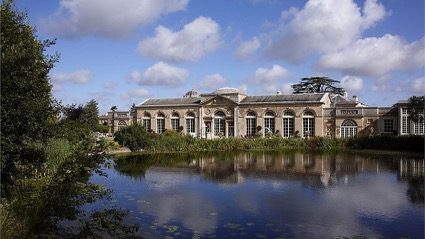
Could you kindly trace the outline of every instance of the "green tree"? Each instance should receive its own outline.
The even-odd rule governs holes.
[[[339,81],[326,77],[310,77],[308,78],[302,78],[300,83],[299,84],[295,84],[291,86],[294,90],[293,94],[306,93],[329,93],[343,95],[345,91],[343,88],[338,87],[334,86],[335,83],[339,83]]]
[[[412,121],[417,122],[422,118],[423,119],[425,111],[425,96],[412,96],[408,99],[409,105],[408,104],[409,116]]]
[[[127,147],[132,151],[137,151],[141,149],[143,149],[149,144],[151,133],[147,132],[145,128],[139,125],[135,124],[131,125],[124,128],[115,133],[115,136],[114,140],[116,141],[121,145]]]
[[[1,181],[1,187],[3,192],[13,179],[19,177],[29,165],[40,165],[44,159],[42,149],[38,145],[47,141],[49,134],[50,124],[55,117],[48,74],[58,59],[58,54],[52,56],[44,54],[47,48],[55,44],[55,40],[42,40],[37,38],[35,29],[29,25],[26,14],[17,11],[12,0],[4,0],[1,6],[1,68]],[[2,193],[2,197],[6,194]]]

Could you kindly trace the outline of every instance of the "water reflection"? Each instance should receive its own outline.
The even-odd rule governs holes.
[[[148,224],[141,230],[145,231],[154,230],[158,234],[147,234],[145,238],[163,238],[167,236],[179,238],[190,238],[198,236],[217,238],[331,238],[335,236],[357,236],[393,238],[405,237],[423,238],[424,170],[424,159],[401,159],[388,157],[382,158],[349,154],[279,153],[261,153],[252,153],[198,155],[194,157],[185,155],[181,155],[174,157],[169,155],[161,156],[118,159],[115,168],[119,173],[128,177],[125,181],[115,185],[111,181],[108,186],[120,190],[129,185],[127,191],[136,190],[135,211],[142,213],[141,224]],[[176,226],[174,234],[169,231],[170,225]]]

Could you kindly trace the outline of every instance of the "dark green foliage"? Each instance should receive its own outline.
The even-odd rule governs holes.
[[[50,132],[49,126],[54,112],[48,73],[58,59],[57,55],[52,56],[44,55],[45,50],[56,42],[49,40],[41,40],[36,37],[34,29],[29,25],[26,14],[17,11],[12,1],[5,0],[1,6],[1,131],[1,178],[2,198],[6,195],[6,188],[19,173],[17,165],[21,168],[31,164],[38,165],[44,161],[43,157],[39,157],[41,154],[33,142],[45,142]],[[33,152],[33,154],[25,152]]]
[[[108,130],[108,126],[100,125],[98,122],[98,104],[96,100],[92,100],[84,105],[79,105],[73,104],[64,106],[60,109],[64,117],[54,125],[55,131],[55,137],[63,137],[70,141],[73,144],[77,143],[89,137],[90,137],[90,132],[104,132]]]
[[[138,228],[121,223],[127,213],[114,208],[96,212],[90,215],[83,210],[82,206],[110,196],[110,192],[100,185],[87,181],[93,172],[104,175],[99,169],[105,161],[104,155],[91,149],[92,141],[88,134],[97,124],[97,102],[91,101],[81,109],[76,108],[68,119],[57,121],[62,108],[57,101],[52,100],[48,74],[59,56],[44,56],[45,49],[52,45],[55,41],[37,39],[35,31],[29,24],[25,14],[17,11],[12,0],[4,0],[1,5],[1,166],[1,216],[0,220],[1,238],[101,238],[105,237],[124,238],[139,238],[134,233]],[[82,220],[80,227],[66,229],[64,222]]]
[[[335,83],[339,83],[339,81],[326,77],[311,77],[307,78],[302,78],[300,83],[292,85],[292,87],[294,90],[293,94],[304,93],[323,93],[327,92],[329,93],[343,95],[345,91],[343,88],[338,87],[334,86]]]
[[[411,136],[383,136],[367,137],[363,137],[353,138],[349,140],[347,145],[349,148],[360,149],[390,150],[411,151],[424,152],[424,146],[425,142],[423,136],[417,136],[413,135]]]
[[[137,234],[139,227],[136,225],[128,225],[123,222],[129,211],[124,211],[118,208],[114,207],[113,208],[100,210],[95,212],[91,215],[89,220],[82,221],[82,229],[77,235],[67,236],[67,238],[84,238],[101,239],[106,237],[111,238],[127,238],[138,239],[144,238]]]
[[[423,120],[424,119],[425,107],[425,96],[413,96],[409,98],[409,106],[408,104],[409,116],[412,121],[417,122],[421,119]]]
[[[139,125],[135,124],[126,127],[115,133],[115,138],[113,139],[119,143],[119,144],[129,148],[132,151],[138,151],[145,148],[149,143],[149,142],[153,138],[149,136],[152,134],[147,132],[144,127],[143,127]]]

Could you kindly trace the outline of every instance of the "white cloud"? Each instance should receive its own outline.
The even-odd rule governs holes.
[[[201,16],[184,26],[184,27],[181,31],[175,32],[163,26],[156,27],[156,36],[140,41],[137,48],[139,53],[145,56],[152,57],[175,62],[188,61],[195,61],[207,54],[217,49],[221,45],[220,28],[219,24],[210,18],[208,18]]]
[[[150,94],[148,90],[141,88],[140,89],[132,90],[134,91],[127,92],[121,95],[121,98],[125,100],[136,98],[145,98],[150,96]]]
[[[240,59],[245,59],[250,55],[255,52],[259,47],[260,49],[261,44],[257,37],[253,37],[251,40],[241,43],[241,44],[234,53],[235,56]]]
[[[292,63],[300,63],[306,56],[316,53],[322,53],[336,50],[347,46],[356,40],[361,34],[361,32],[371,27],[384,17],[386,13],[385,8],[374,0],[366,0],[363,10],[352,0],[309,0],[302,9],[298,11],[294,8],[289,11],[282,12],[282,21],[276,29],[273,29],[272,33],[277,32],[277,37],[267,48],[265,54],[269,58],[286,60]],[[286,23],[285,18],[293,17]]]
[[[263,68],[258,68],[255,72],[253,76],[248,80],[252,83],[254,83],[259,85],[268,84],[273,84],[280,80],[280,79],[284,79],[290,77],[291,73],[285,68],[281,66],[277,65],[273,65],[271,69]]]
[[[137,71],[132,72],[129,79],[141,85],[162,86],[174,86],[181,85],[185,83],[187,79],[189,74],[186,69],[175,67],[161,61],[150,67],[142,74]]]
[[[247,82],[250,84],[254,84],[260,86],[267,92],[272,93],[277,93],[275,92],[282,89],[279,86],[282,82],[279,81],[290,78],[292,74],[285,68],[281,66],[277,65],[273,65],[271,69],[263,68],[259,67],[251,77],[249,77]]]
[[[402,70],[407,71],[417,69],[425,65],[425,38],[423,38],[410,44],[406,43],[401,37],[388,34],[380,38],[370,37],[371,38],[360,39],[350,46],[342,50],[324,55],[320,59],[317,65],[318,68],[322,70],[339,70],[349,74],[371,76],[377,76],[382,75],[394,70]]]
[[[358,92],[362,89],[363,85],[363,80],[360,78],[353,76],[349,75],[345,75],[341,80],[341,86],[348,92]]]
[[[217,73],[216,74],[208,75],[199,83],[199,88],[201,89],[210,90],[214,90],[219,88],[223,86],[227,81],[224,77]]]
[[[153,22],[162,15],[168,13],[185,10],[188,4],[188,0],[128,0],[124,1],[108,0],[97,1],[83,0],[61,0],[59,9],[51,17],[44,19],[41,23],[42,27],[48,32],[57,35],[65,37],[77,37],[83,35],[92,35],[109,38],[119,38],[127,35],[137,27],[143,25]]]
[[[389,75],[384,75],[378,78],[375,83],[372,87],[371,90],[375,92],[377,92],[382,91],[382,92],[391,90],[394,86],[395,85],[390,82],[393,80],[393,76],[388,74]]]
[[[421,94],[424,95],[425,93],[425,77],[421,77],[412,81],[412,88],[413,93],[417,94]]]
[[[107,89],[111,89],[109,90],[117,88],[117,84],[115,82],[107,81],[109,82],[105,82],[103,86],[103,88]]]
[[[79,70],[81,71],[69,72],[53,72],[51,78],[52,82],[56,83],[60,83],[69,82],[77,84],[83,84],[89,82],[91,79],[91,74],[89,70]]]

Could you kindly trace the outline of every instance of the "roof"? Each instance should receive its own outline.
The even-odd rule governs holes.
[[[226,94],[242,94],[246,95],[244,94],[246,93],[241,90],[236,88],[224,87],[219,89],[218,89],[212,92],[211,94],[219,94],[217,95]]]
[[[332,97],[332,105],[335,106],[353,106],[351,107],[360,106],[368,106],[358,101],[351,99],[348,98],[344,96],[338,95],[334,95],[336,96]]]
[[[300,94],[280,95],[276,95],[254,96],[248,96],[244,98],[241,102],[241,104],[246,103],[266,103],[277,102],[281,103],[284,102],[293,103],[298,102],[300,103],[305,102],[312,102],[323,103],[322,99],[326,93],[313,93],[309,94]]]
[[[199,97],[189,97],[185,98],[175,98],[155,99],[149,99],[144,102],[139,105],[141,106],[160,106],[177,105],[181,105],[198,104],[201,102],[201,98]]]

